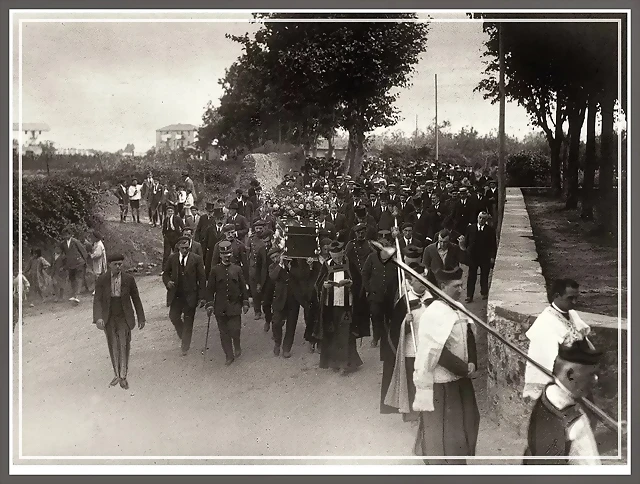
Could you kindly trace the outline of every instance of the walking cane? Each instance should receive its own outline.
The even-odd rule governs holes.
[[[203,351],[203,366],[206,362],[206,354],[208,347],[208,339],[210,327],[211,316],[209,313],[208,316],[207,329],[205,343],[205,347]]]
[[[579,401],[586,407],[592,411],[603,423],[607,427],[612,430],[626,434],[627,432],[625,421],[617,422],[585,397],[579,397],[572,394],[553,373],[536,361],[531,358],[519,348],[501,335],[460,303],[456,301],[442,291],[423,276],[406,264],[398,257],[394,257],[396,250],[395,248],[386,248],[377,242],[371,240],[371,245],[379,252],[380,260],[384,263],[391,261],[398,267],[407,272],[419,280],[423,284],[429,288],[431,292],[439,297],[443,300],[451,307],[462,312],[481,326],[489,333],[533,365],[551,379],[554,383],[568,394],[573,396],[575,400]]]

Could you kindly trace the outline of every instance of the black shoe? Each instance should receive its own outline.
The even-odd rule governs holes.
[[[283,351],[283,357],[286,358],[290,358],[291,356],[291,352],[289,351]]]
[[[467,297],[465,300],[465,302],[469,303],[473,302],[473,297]]]
[[[240,347],[238,347],[235,351],[235,358],[239,358],[241,356],[242,352],[242,351]]]
[[[276,344],[274,347],[273,352],[275,356],[279,356],[280,352],[280,345]]]
[[[230,358],[228,357],[225,362],[225,366],[229,366],[230,365],[234,362],[234,358]]]
[[[109,385],[111,387],[115,386],[120,382],[120,378],[117,376],[115,376],[112,380]]]
[[[270,322],[265,322],[264,326],[263,328],[265,333],[268,333],[270,329]]]
[[[121,380],[120,378],[120,384],[121,388],[126,389],[124,390],[129,389],[129,385],[126,378],[122,378]]]

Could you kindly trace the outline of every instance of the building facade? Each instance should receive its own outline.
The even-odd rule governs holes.
[[[159,151],[173,151],[180,148],[185,148],[196,142],[197,127],[190,124],[174,124],[156,130],[156,149]]]
[[[22,123],[22,126],[18,123],[13,123],[14,149],[21,148],[22,153],[23,155],[30,152],[36,155],[41,154],[42,150],[40,146],[40,137],[42,134],[51,131],[48,125],[44,123]],[[20,135],[22,135],[22,146],[20,146]]]

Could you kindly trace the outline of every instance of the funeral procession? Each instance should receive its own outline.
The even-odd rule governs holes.
[[[176,463],[212,459],[308,458],[309,463],[330,463],[335,456],[378,458],[381,465],[550,465],[597,466],[627,463],[627,324],[626,289],[618,295],[618,260],[626,251],[626,230],[613,227],[618,219],[617,191],[626,189],[626,173],[615,167],[614,138],[626,136],[626,127],[614,132],[604,86],[593,103],[586,94],[579,127],[575,123],[573,90],[549,87],[546,111],[532,111],[543,91],[520,64],[535,56],[533,44],[582,32],[600,38],[603,51],[618,43],[603,23],[502,23],[486,13],[473,18],[461,12],[460,23],[440,23],[411,14],[367,14],[388,19],[381,23],[341,23],[349,14],[331,14],[332,23],[297,22],[307,14],[256,14],[248,24],[194,23],[200,35],[167,22],[166,41],[202,50],[202,36],[227,57],[216,61],[220,99],[201,109],[203,86],[217,83],[169,49],[166,60],[143,64],[181,91],[202,117],[202,125],[170,124],[156,130],[150,150],[64,150],[63,112],[48,110],[52,125],[19,128],[24,145],[14,142],[14,167],[21,166],[21,206],[14,197],[14,241],[21,237],[20,256],[14,244],[13,331],[15,425],[21,456],[43,461],[71,455],[94,462],[131,463],[139,457]],[[24,35],[37,45],[82,45],[80,57],[102,59],[115,68],[165,56],[148,41],[162,24],[100,24],[76,29],[55,23]],[[129,106],[139,115],[178,118],[191,110],[141,101]],[[127,122],[127,104],[110,94],[108,100]],[[81,146],[100,145],[97,123]],[[95,64],[95,75],[111,90],[106,69]],[[119,37],[117,54],[104,44],[103,38]],[[380,132],[399,122],[405,132]],[[549,78],[568,74],[555,64]],[[492,60],[483,66],[476,50]],[[460,68],[476,74],[469,82]],[[56,140],[35,143],[36,135]],[[551,69],[533,60],[533,69]],[[481,136],[470,124],[487,129]]]

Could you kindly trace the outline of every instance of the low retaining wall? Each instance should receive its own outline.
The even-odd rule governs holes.
[[[487,321],[489,325],[524,351],[528,351],[528,341],[525,334],[535,319],[548,305],[545,280],[539,263],[530,221],[521,188],[507,188],[506,199],[500,243],[493,272],[487,308]],[[510,455],[517,455],[524,450],[528,418],[534,402],[521,396],[524,383],[525,360],[493,337],[488,336],[488,364],[487,393],[490,418],[517,431],[522,438],[521,448],[514,448]],[[618,318],[588,313],[578,313],[596,331],[618,331]],[[626,320],[622,320],[622,329],[626,331]]]

